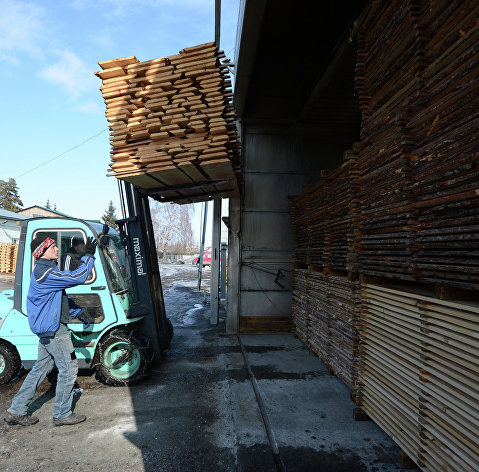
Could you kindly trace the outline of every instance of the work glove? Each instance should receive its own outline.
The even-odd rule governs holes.
[[[85,244],[85,253],[93,256],[95,252],[97,245],[97,241],[92,237],[88,237]]]
[[[87,312],[83,310],[75,317],[78,319],[83,323],[83,328],[85,329],[89,327],[90,323],[94,323],[94,317],[92,316]]]

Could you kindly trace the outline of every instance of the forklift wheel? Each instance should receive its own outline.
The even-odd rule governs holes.
[[[20,370],[21,364],[21,360],[19,355],[15,347],[9,343],[4,341],[0,341],[0,385],[11,381],[17,375]]]
[[[122,386],[131,385],[139,381],[148,374],[150,365],[152,360],[152,355],[147,342],[142,342],[139,337],[134,336],[133,332],[113,331],[100,342],[98,347],[99,361],[96,365],[96,376],[99,381],[108,385],[115,386]]]

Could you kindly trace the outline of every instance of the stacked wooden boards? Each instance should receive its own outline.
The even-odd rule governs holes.
[[[364,308],[362,326],[363,337],[359,396],[361,406],[402,448],[423,470],[434,472],[445,470],[473,472],[479,470],[479,303],[450,302],[384,286],[363,284]]]
[[[224,56],[223,52],[218,52],[213,42],[186,48],[176,55],[140,62],[134,56],[100,62],[101,70],[95,74],[104,81],[101,89],[106,105],[106,114],[111,132],[111,175],[129,182],[145,190],[148,195],[160,201],[174,201],[185,203],[235,195],[237,191],[239,171],[239,145],[227,68],[219,62]]]
[[[296,335],[303,343],[308,344],[308,295],[307,278],[308,272],[304,269],[294,269],[292,276],[292,316]]]
[[[16,262],[18,250],[18,244],[0,243],[0,273],[15,273]]]
[[[357,209],[356,188],[357,173],[355,164],[356,154],[348,150],[344,155],[345,162],[339,169],[323,171],[321,181],[312,186],[305,186],[303,194],[297,197],[289,197],[292,224],[296,242],[295,263],[299,266],[303,265],[315,270],[321,271],[325,270],[332,273],[350,271],[356,264],[354,252],[350,249],[354,246]]]
[[[308,213],[309,209],[309,194],[304,194],[297,197],[289,197],[290,210],[291,220],[294,236],[296,242],[295,251],[295,262],[301,266],[306,266],[308,260],[309,240],[310,235],[309,222],[309,217]]]
[[[361,407],[396,440],[399,445],[424,471],[479,471],[478,429],[479,368],[479,308],[465,299],[478,299],[479,185],[479,4],[473,1],[433,2],[418,0],[396,0],[385,2],[372,0],[359,28],[357,83],[363,119],[357,158],[354,163],[357,181],[352,187],[353,203],[348,204],[352,225],[346,257],[349,280],[360,280],[363,302],[360,313],[359,383]],[[292,201],[296,202],[294,224],[306,221],[307,227],[294,229],[309,246],[297,249],[297,254],[307,254],[306,265],[314,262],[318,273],[316,294],[311,279],[307,278],[307,299],[316,309],[307,326],[309,347],[314,342],[329,364],[332,350],[329,300],[333,298],[326,280],[338,274],[327,263],[328,210],[334,186],[327,188],[326,175],[314,188],[321,194],[312,199],[310,189]],[[315,208],[318,216],[313,226],[312,212]],[[299,279],[295,286],[299,298],[301,294]],[[433,296],[446,293],[448,301]],[[307,200],[308,207],[301,209],[300,203]],[[314,239],[319,246],[311,250]],[[303,260],[295,262],[302,268]],[[341,252],[335,252],[341,262]]]
[[[359,256],[361,273],[401,279],[417,280],[475,290],[479,289],[478,253],[474,249],[479,241],[479,138],[477,132],[479,125],[479,5],[475,1],[443,2],[396,0],[392,2],[372,2],[369,13],[360,28],[357,75],[357,84],[363,116],[358,164],[359,178]]]
[[[310,348],[311,352],[317,355],[329,366],[331,371],[345,382],[352,389],[356,391],[359,366],[359,332],[360,314],[359,283],[351,281],[345,276],[325,275],[320,272],[303,269],[293,269],[292,312],[296,335],[301,340]]]
[[[479,289],[479,255],[477,251],[479,240],[479,8],[478,2],[462,1],[449,6],[448,14],[438,9],[437,5],[427,10],[420,23],[419,27],[428,34],[424,44],[424,70],[421,76],[421,108],[409,116],[408,128],[415,143],[410,163],[412,190],[414,194],[415,244],[413,275],[427,281],[461,287]]]
[[[355,389],[358,368],[359,322],[358,283],[348,279],[347,274],[356,264],[354,253],[351,249],[354,245],[357,209],[355,161],[358,155],[354,152],[349,151],[344,154],[344,164],[338,169],[322,172],[323,178],[317,185],[305,187],[305,193],[297,198],[290,197],[291,218],[296,240],[295,267],[292,279],[293,283],[292,294],[293,299],[292,312],[297,336],[317,355],[351,388]]]

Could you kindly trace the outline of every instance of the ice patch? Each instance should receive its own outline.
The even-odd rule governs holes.
[[[169,264],[160,264],[159,267],[161,277],[165,277],[172,276],[178,274],[184,274],[185,272],[194,274],[193,273],[197,272],[196,266],[181,265]]]
[[[182,324],[188,326],[188,325],[192,325],[196,320],[197,319],[196,312],[200,310],[203,310],[204,306],[205,305],[199,304],[195,304],[195,308],[192,308],[186,312],[182,319]]]

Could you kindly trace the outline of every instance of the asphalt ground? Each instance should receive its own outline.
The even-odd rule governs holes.
[[[77,381],[81,393],[75,397],[75,412],[88,415],[86,422],[72,426],[53,427],[51,420],[55,381],[53,374],[40,386],[29,411],[41,420],[30,428],[0,423],[0,470],[17,472],[102,470],[155,471],[265,471],[378,472],[400,471],[397,445],[373,422],[354,422],[349,390],[339,379],[328,375],[327,367],[291,334],[261,335],[226,335],[222,308],[219,325],[211,326],[209,319],[209,298],[204,292],[208,287],[208,272],[204,276],[201,291],[197,290],[197,271],[189,265],[161,266],[166,311],[174,326],[175,333],[170,347],[162,360],[140,384],[129,387],[109,387],[97,382],[92,372],[82,372]],[[8,407],[24,376],[7,385],[0,386],[0,412]]]

